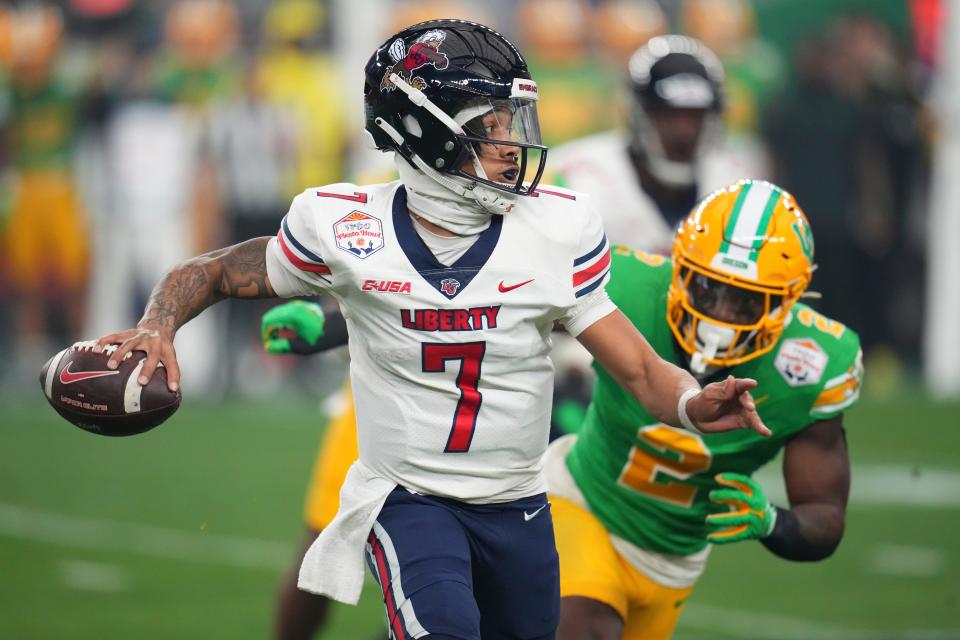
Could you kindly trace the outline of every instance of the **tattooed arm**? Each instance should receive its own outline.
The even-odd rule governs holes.
[[[180,373],[173,344],[174,336],[177,330],[208,307],[225,298],[263,298],[276,296],[267,276],[266,249],[269,237],[260,237],[190,259],[173,267],[153,289],[143,316],[134,329],[103,336],[97,342],[99,348],[114,343],[121,343],[108,363],[108,368],[115,368],[127,352],[135,350],[146,351],[147,357],[138,381],[145,385],[160,362],[167,368],[168,387],[174,391],[179,385]]]
[[[252,239],[227,248],[216,250],[181,263],[170,270],[152,292],[144,314],[138,325],[169,330],[171,336],[184,324],[209,306],[225,298],[255,298],[276,297],[267,277],[266,260],[266,248],[269,237]]]

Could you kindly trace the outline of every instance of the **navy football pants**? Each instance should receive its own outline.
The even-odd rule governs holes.
[[[559,617],[559,569],[550,510],[544,494],[497,505],[471,505],[447,499],[412,494],[400,487],[389,495],[368,539],[367,560],[384,593],[390,637],[400,640],[438,634],[465,640],[545,640],[553,638]]]

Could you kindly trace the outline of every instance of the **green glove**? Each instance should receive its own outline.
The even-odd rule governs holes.
[[[274,307],[263,315],[261,322],[261,334],[265,351],[274,354],[286,354],[293,353],[303,355],[315,353],[318,339],[324,335],[325,316],[320,306],[315,303],[296,300]]]
[[[724,488],[712,490],[709,495],[710,501],[720,505],[730,505],[731,511],[707,515],[706,521],[711,530],[707,537],[711,543],[722,544],[751,539],[761,539],[767,537],[773,531],[776,519],[776,509],[768,500],[761,486],[749,476],[736,473],[720,473],[715,478],[718,483],[732,488]]]

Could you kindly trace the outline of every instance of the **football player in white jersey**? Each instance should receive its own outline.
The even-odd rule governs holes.
[[[722,127],[724,69],[715,54],[698,40],[677,34],[653,37],[631,56],[628,67],[629,126],[624,130],[612,130],[577,139],[551,149],[549,175],[553,183],[590,194],[602,219],[610,242],[669,256],[675,228],[702,197],[745,176],[765,177],[764,159],[725,144]]]
[[[537,88],[520,53],[501,35],[483,25],[457,20],[437,20],[411,26],[385,41],[366,64],[366,129],[379,149],[396,152],[401,181],[375,185],[336,184],[308,189],[295,198],[276,237],[254,239],[189,260],[172,268],[155,288],[137,328],[101,337],[98,345],[120,344],[107,366],[114,367],[132,349],[147,352],[141,379],[146,382],[162,362],[172,389],[181,379],[173,344],[175,331],[205,308],[226,297],[251,298],[329,293],[338,299],[347,321],[360,456],[347,474],[337,515],[308,551],[300,572],[300,588],[354,604],[359,597],[365,560],[382,586],[391,636],[441,639],[553,638],[559,607],[557,558],[540,462],[547,443],[553,372],[548,356],[552,326],[561,322],[658,421],[706,433],[746,428],[768,435],[749,392],[756,381],[732,378],[702,388],[687,372],[662,360],[604,293],[611,253],[599,218],[584,195],[560,189],[537,189],[547,150],[540,145],[536,114]]]

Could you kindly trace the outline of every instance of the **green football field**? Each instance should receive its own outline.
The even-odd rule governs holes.
[[[293,398],[271,404],[225,401],[213,407],[189,400],[169,422],[147,435],[117,440],[90,436],[63,422],[36,394],[36,402],[6,396],[0,416],[0,639],[116,639],[269,638],[276,584],[290,561],[302,531],[300,506],[322,422],[314,403]],[[742,638],[875,640],[889,638],[960,638],[960,403],[937,404],[914,394],[894,401],[862,403],[848,418],[848,434],[854,465],[854,484],[845,540],[835,556],[820,564],[801,566],[776,559],[755,542],[717,549],[681,620],[676,637],[690,639]],[[358,608],[339,607],[324,639],[373,640],[383,625],[379,594],[369,587]],[[761,473],[776,496],[778,470],[772,466]]]

